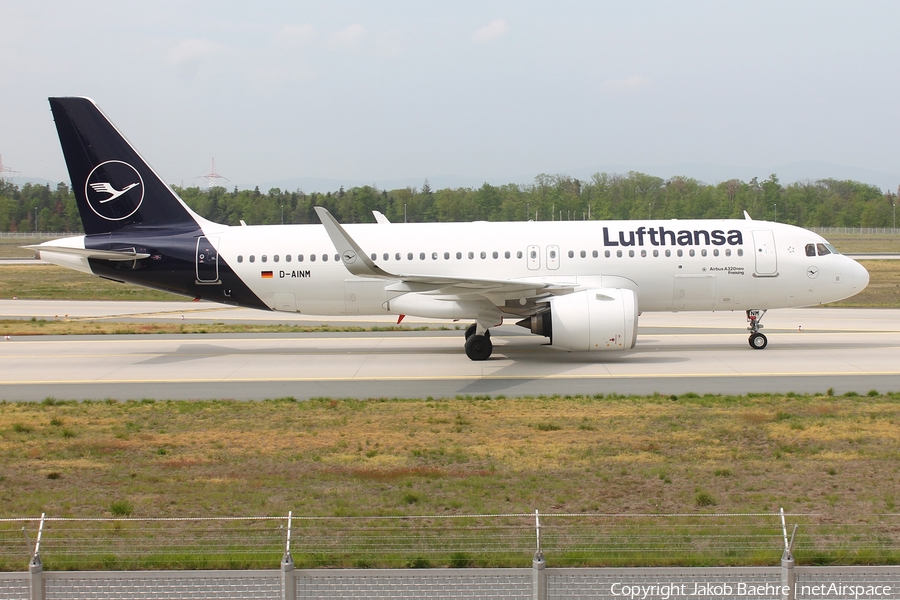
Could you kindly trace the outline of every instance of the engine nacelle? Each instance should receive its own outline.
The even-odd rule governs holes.
[[[552,345],[574,351],[607,351],[632,349],[636,343],[638,320],[638,306],[636,294],[632,290],[620,288],[597,288],[549,298],[548,302],[550,310],[533,316],[517,323],[536,334],[550,337]]]

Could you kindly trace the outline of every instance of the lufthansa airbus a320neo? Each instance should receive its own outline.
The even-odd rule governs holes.
[[[50,98],[50,104],[86,234],[31,246],[44,261],[115,280],[137,284],[205,300],[259,309],[322,315],[408,315],[473,322],[466,331],[465,352],[471,360],[486,360],[494,351],[489,330],[509,319],[569,351],[620,351],[634,348],[640,311],[742,311],[749,322],[749,345],[756,350],[767,346],[760,322],[767,309],[815,305],[844,299],[864,289],[869,279],[867,271],[813,232],[785,224],[751,220],[687,220],[433,223],[393,224],[377,213],[375,224],[340,225],[325,208],[316,207],[322,225],[227,226],[208,221],[193,212],[151,168],[89,98]]]

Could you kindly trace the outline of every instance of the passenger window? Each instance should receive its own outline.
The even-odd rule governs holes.
[[[249,261],[250,263],[254,263],[255,261],[255,257],[254,255],[250,255],[249,257]]]
[[[665,256],[667,257],[671,257],[671,251],[670,249],[666,249],[665,252]]]
[[[299,254],[297,260],[298,258],[298,262],[303,262],[304,260],[304,256],[303,254]]]
[[[805,250],[806,256],[811,257],[816,256],[816,245],[811,243],[805,246]]]
[[[389,259],[389,253],[383,253],[383,259],[384,261],[388,261]]]
[[[606,250],[604,253],[605,258],[610,258],[610,254],[611,255],[609,250]]]
[[[310,262],[315,262],[316,260],[316,256],[315,254],[311,254],[310,257]]]
[[[647,251],[644,249],[642,249],[641,252],[641,257],[646,257],[647,255]]]
[[[438,253],[436,252],[432,252],[432,260],[437,260],[438,258]]]
[[[492,253],[492,257],[495,259],[496,259],[500,256],[499,255],[497,251],[495,251]]]
[[[820,243],[816,245],[819,257],[820,256],[830,254],[830,253],[829,249],[825,246],[825,244]]]
[[[556,252],[555,250],[551,250],[549,254],[549,255],[551,259],[555,259],[556,257]]]
[[[743,249],[739,248],[738,250],[737,248],[737,256],[743,256]]]
[[[695,255],[695,251],[694,249],[690,249],[689,251],[689,255],[690,257],[694,257]]]
[[[279,255],[274,255],[273,258],[273,262],[279,262]]]
[[[618,250],[616,251],[616,255],[619,259],[620,258],[623,256],[622,250]]]
[[[633,258],[635,255],[635,254],[634,250],[629,250],[629,257]]]
[[[597,250],[593,250],[592,255],[593,258],[598,258],[599,254]]]
[[[450,254],[449,252],[445,252],[444,254],[444,258],[445,260],[449,260],[450,258]]]
[[[341,261],[340,260],[340,256],[339,254],[335,254],[334,256],[334,260],[337,262]]]
[[[372,253],[370,256],[371,260],[374,261],[377,259],[377,255],[376,253]]]
[[[328,260],[328,256],[327,254],[323,254],[322,256],[322,260],[323,262],[327,262]]]
[[[287,262],[291,262],[292,258],[289,254],[285,256],[285,261]]]
[[[659,255],[659,251],[656,249],[654,249],[653,252],[653,257],[658,257]]]
[[[725,249],[725,255],[726,257],[730,257],[731,255],[731,249]]]
[[[426,256],[424,252],[420,252],[420,260],[425,260]]]
[[[470,260],[474,258],[474,252],[470,251],[468,253],[468,257]]]
[[[682,249],[678,249],[677,252],[677,256],[679,257],[683,257],[683,251]]]
[[[261,255],[261,262],[265,263],[266,261],[267,263],[267,255]]]
[[[517,258],[520,259],[524,256],[523,255],[522,251],[517,251]]]
[[[585,250],[581,250],[580,253],[580,257],[582,258],[586,258],[586,252]]]
[[[713,249],[713,256],[718,257],[719,255],[719,249]]]
[[[531,250],[530,253],[530,258],[532,259],[536,259],[537,257],[537,253],[535,250]]]
[[[412,259],[413,261],[413,253],[409,252],[407,255],[407,259],[411,261]]]
[[[505,259],[509,259],[510,257],[511,256],[509,251],[505,251],[504,255]]]
[[[398,253],[395,253],[395,259],[399,261],[400,259],[401,261],[401,255],[398,251]]]
[[[237,261],[238,263],[242,263],[243,261],[243,257],[242,255],[238,255],[237,257]]]
[[[487,256],[485,251],[483,251],[480,253],[480,257],[481,259],[485,259],[486,257]]]
[[[707,255],[707,251],[706,249],[702,249],[701,251],[701,255],[702,257],[706,257]]]
[[[574,251],[570,250],[568,252],[568,257],[570,258],[574,258]]]
[[[462,258],[462,254],[461,252],[457,252],[456,254],[456,258],[457,260],[461,260]]]

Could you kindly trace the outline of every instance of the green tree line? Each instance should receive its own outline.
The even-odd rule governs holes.
[[[339,221],[347,223],[374,222],[373,209],[382,212],[393,222],[422,222],[528,220],[742,218],[744,210],[757,220],[775,220],[805,227],[892,227],[897,196],[868,184],[847,180],[826,179],[782,185],[775,174],[764,180],[741,181],[736,179],[716,184],[706,184],[692,178],[675,177],[668,180],[638,172],[623,174],[598,173],[585,181],[563,175],[538,175],[532,184],[483,185],[479,187],[433,190],[426,179],[421,188],[383,190],[368,185],[324,193],[271,189],[267,192],[216,187],[204,191],[198,187],[173,187],[192,209],[209,220],[229,224],[319,223],[313,207],[320,205],[329,209]],[[0,231],[82,231],[73,192],[62,182],[55,187],[27,184],[21,187],[0,179]]]

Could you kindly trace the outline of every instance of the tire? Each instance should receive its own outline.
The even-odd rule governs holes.
[[[760,350],[766,348],[767,344],[767,339],[765,335],[760,333],[755,333],[750,335],[749,340],[749,344],[753,349]]]
[[[493,348],[489,336],[473,335],[465,342],[465,348],[467,356],[474,361],[481,361],[486,360],[491,356]]]
[[[476,333],[476,329],[477,325],[474,323],[467,327],[465,334],[465,339],[467,340]],[[490,339],[490,331],[486,330],[484,336]]]

